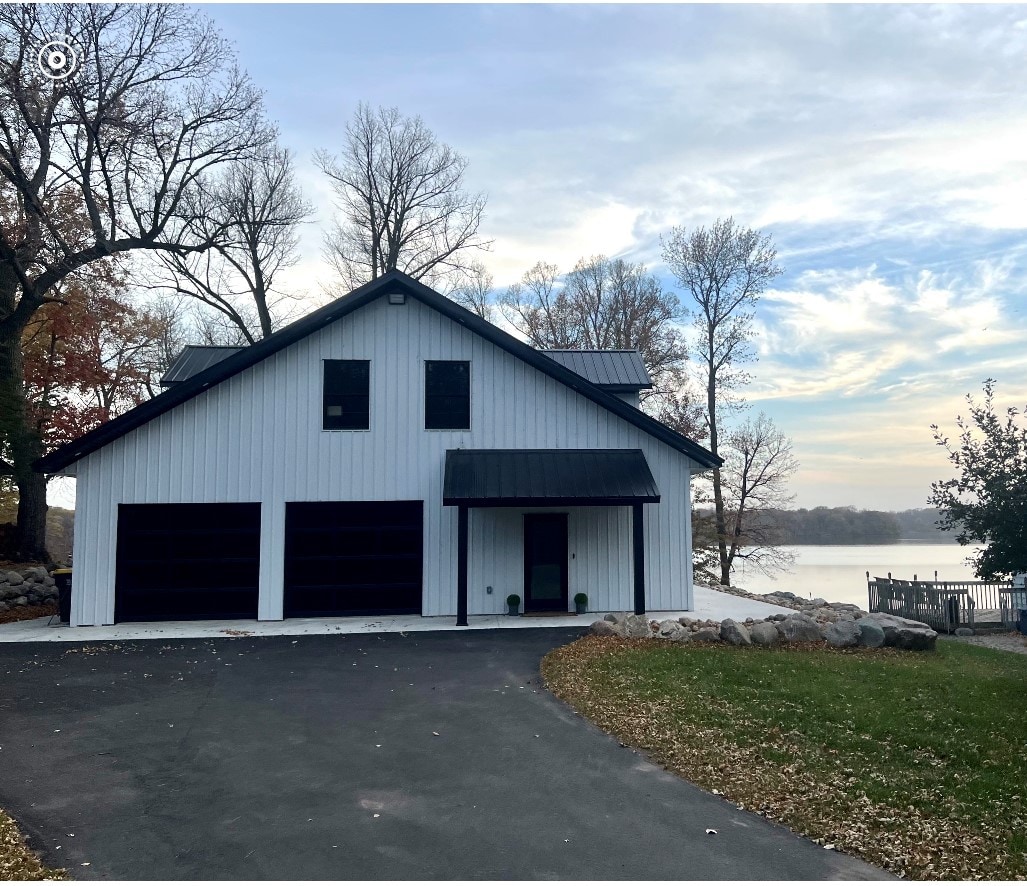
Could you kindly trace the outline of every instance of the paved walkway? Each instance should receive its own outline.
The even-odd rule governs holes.
[[[592,613],[582,616],[567,615],[551,617],[469,616],[467,627],[457,627],[453,616],[435,617],[405,616],[310,619],[291,619],[280,621],[257,621],[253,620],[132,623],[94,627],[72,627],[51,623],[52,619],[42,618],[0,625],[0,642],[94,642],[151,639],[195,639],[231,636],[299,636],[345,634],[366,634],[505,629],[585,627],[605,613]],[[653,620],[675,619],[682,616],[720,621],[727,618],[743,621],[747,617],[762,618],[775,613],[792,613],[789,609],[695,586],[692,611],[648,612]]]
[[[67,868],[76,879],[231,880],[519,880],[882,879],[884,872],[835,851],[830,851],[691,785],[590,725],[541,687],[541,656],[582,633],[564,628],[338,636],[226,638],[109,644],[8,644],[0,647],[0,805],[14,816],[47,864]]]
[[[956,641],[1020,654],[1027,654],[1027,637],[1017,632],[989,634],[981,634],[965,637],[957,636],[950,638]]]

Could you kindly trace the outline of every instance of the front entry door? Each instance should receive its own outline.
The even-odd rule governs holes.
[[[525,580],[524,611],[568,611],[568,514],[524,514],[524,570]]]

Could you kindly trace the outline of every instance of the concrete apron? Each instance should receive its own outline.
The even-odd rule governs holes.
[[[107,626],[79,627],[58,624],[55,617],[34,619],[0,625],[0,642],[98,642],[155,639],[192,639],[233,636],[300,636],[311,635],[400,633],[434,631],[461,631],[503,628],[586,627],[606,613],[590,613],[582,615],[532,616],[485,615],[468,617],[468,627],[456,627],[455,616],[425,617],[415,615],[325,618],[298,618],[279,621],[258,621],[254,620],[127,623]],[[700,586],[693,586],[694,610],[646,613],[650,620],[661,621],[685,616],[696,619],[721,621],[728,618],[741,622],[746,618],[761,619],[777,613],[789,614],[793,610],[711,590]]]

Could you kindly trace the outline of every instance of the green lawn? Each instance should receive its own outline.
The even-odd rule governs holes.
[[[707,789],[718,791],[740,806],[785,823],[817,841],[860,856],[899,875],[925,879],[1017,879],[1027,874],[1027,657],[940,639],[936,653],[814,648],[741,648],[587,637],[546,656],[542,673],[553,692],[624,743],[647,751],[654,760]]]

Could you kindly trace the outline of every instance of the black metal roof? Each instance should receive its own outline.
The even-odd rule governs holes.
[[[162,388],[184,381],[215,364],[240,351],[242,347],[203,346],[199,345],[187,345],[172,363],[160,381]]]
[[[707,468],[720,466],[723,459],[545,355],[405,274],[393,270],[183,381],[175,384],[162,393],[36,461],[33,466],[36,471],[54,473],[212,387],[388,293],[400,293],[414,298],[569,387]]]
[[[443,505],[487,506],[602,505],[625,505],[660,501],[660,495],[642,450],[545,449],[497,450],[447,450],[446,457],[443,496]]]
[[[636,391],[653,387],[652,380],[638,351],[625,349],[621,350],[563,350],[543,349],[541,352],[597,385],[607,390],[628,391]]]

